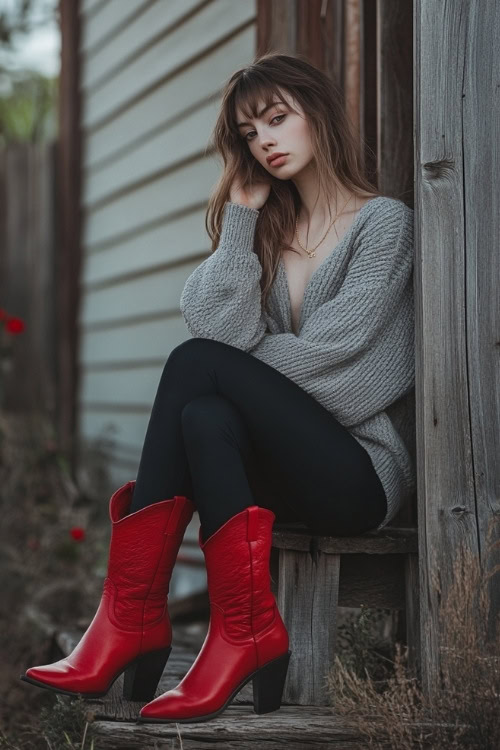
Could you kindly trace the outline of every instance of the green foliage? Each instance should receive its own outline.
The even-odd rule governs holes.
[[[12,82],[12,88],[11,93],[0,97],[0,147],[10,142],[39,142],[54,138],[57,130],[58,84],[58,78],[49,78],[35,72],[23,74],[18,80]]]
[[[36,71],[13,69],[13,66],[0,61],[0,147],[10,142],[37,142],[55,139],[57,134],[58,77],[47,77]],[[20,37],[28,35],[32,31],[58,19],[59,11],[56,0],[36,0],[20,0],[7,10],[0,10],[0,44],[7,56],[15,57],[15,43]]]

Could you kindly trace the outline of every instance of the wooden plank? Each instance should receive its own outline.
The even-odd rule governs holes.
[[[378,188],[385,194],[389,194],[404,201],[411,207],[413,206],[413,70],[413,0],[381,0],[377,5],[378,48],[377,53],[378,88],[378,151],[379,155]]]
[[[154,750],[169,747],[181,747],[181,741],[183,750],[209,750],[213,748],[232,750],[253,750],[259,742],[273,750],[290,748],[300,750],[307,748],[334,748],[338,750],[352,750],[360,748],[361,736],[354,731],[343,727],[341,718],[333,715],[330,708],[320,707],[282,706],[279,711],[258,716],[254,713],[251,707],[230,705],[221,716],[206,722],[182,724],[134,724],[126,722],[96,722],[92,725],[99,750]]]
[[[152,131],[159,127],[167,127],[192,108],[199,106],[202,102],[219,98],[221,83],[228,73],[228,60],[235,67],[239,67],[253,57],[255,45],[255,25],[250,25],[235,33],[221,45],[208,52],[201,60],[192,61],[189,67],[181,70],[134,102],[96,130],[84,131],[83,138],[85,170],[90,170],[95,167],[104,168],[108,163],[134,149],[134,145],[145,140]]]
[[[224,39],[245,25],[251,24],[255,16],[255,2],[235,3],[230,0],[218,0],[203,6],[201,10],[171,32],[146,48],[143,53],[120,67],[119,71],[97,88],[83,92],[83,124],[85,128],[95,127],[111,116],[118,110],[128,105],[137,97],[143,96],[147,90],[159,84],[178,69],[185,66],[189,60],[198,58],[207,53],[213,46],[221,44]]]
[[[277,604],[289,635],[291,655],[284,688],[284,701],[298,705],[330,705],[330,699],[327,689],[327,676],[333,663],[337,631],[337,612],[340,559],[338,555],[318,553],[314,555],[297,552],[293,550],[280,549],[278,591]]]
[[[361,56],[360,122],[360,137],[363,145],[362,156],[364,163],[364,174],[376,186],[378,182],[377,166],[378,158],[377,120],[377,3],[362,0],[361,9],[361,24],[360,28],[361,40],[360,52]]]
[[[88,213],[83,230],[83,241],[88,248],[95,246],[120,242],[133,232],[141,231],[154,222],[165,220],[169,217],[173,218],[176,213],[184,212],[206,200],[220,173],[220,167],[213,156],[201,158],[172,170],[165,175],[147,182],[103,205],[96,208]]]
[[[0,204],[1,233],[0,238],[0,305],[9,315],[19,317],[25,322],[24,332],[13,341],[12,359],[2,376],[2,405],[10,411],[24,411],[32,409],[42,409],[54,415],[56,411],[57,373],[56,349],[57,339],[55,324],[57,319],[55,290],[56,216],[54,208],[56,197],[55,168],[55,143],[10,143],[1,150],[1,189],[4,199]]]
[[[269,747],[289,747],[294,748],[317,747],[351,749],[359,747],[360,738],[356,731],[343,727],[341,717],[335,716],[331,707],[289,705],[284,699],[279,710],[270,714],[258,715],[253,712],[251,681],[246,685],[221,715],[207,722],[160,724],[137,724],[136,720],[143,703],[124,701],[121,697],[122,676],[120,675],[107,697],[85,701],[95,718],[92,727],[99,749],[142,750],[163,747],[181,739],[183,748],[202,748],[214,747],[214,737],[218,747],[254,748],[259,739]],[[193,663],[206,635],[208,622],[184,624],[173,621],[173,649],[158,688],[157,695],[176,686]],[[78,641],[80,634],[72,632],[57,634],[57,642],[64,653],[69,653]]]
[[[326,11],[324,0],[297,0],[296,7],[296,49],[298,53],[305,55],[310,63],[321,70],[325,69],[324,22]]]
[[[81,161],[79,71],[78,43],[80,32],[80,19],[77,3],[60,2],[59,6],[61,31],[61,71],[59,79],[59,91],[58,190],[58,223],[57,267],[58,279],[57,291],[58,351],[58,407],[57,424],[60,448],[66,453],[72,470],[76,462],[74,435],[78,433],[78,416],[74,409],[77,383],[77,355],[79,343],[77,321],[79,301],[79,278],[81,259],[81,226],[80,193]]]
[[[296,51],[297,28],[297,0],[288,0],[284,2],[280,0],[259,0],[256,7],[258,30],[256,51],[260,55],[273,50],[283,53],[292,53]]]
[[[422,628],[422,680],[425,693],[431,697],[440,690],[441,657],[449,643],[445,642],[442,609],[455,582],[454,566],[462,552],[468,550],[486,572],[498,559],[498,550],[487,551],[487,532],[490,522],[498,548],[500,465],[500,414],[498,406],[498,362],[500,319],[498,295],[500,227],[498,203],[500,104],[492,92],[497,83],[500,9],[497,3],[483,3],[479,14],[477,3],[458,2],[448,6],[419,0],[415,4],[415,39],[416,253],[417,436],[421,585],[420,617]],[[500,611],[498,572],[487,591],[490,595],[488,623],[491,639]],[[480,636],[478,642],[491,651],[491,646]],[[441,591],[433,583],[438,579]]]
[[[348,536],[342,537],[312,535],[303,525],[289,523],[284,524],[275,523],[273,530],[273,546],[282,549],[291,549],[299,551],[310,551],[312,543],[321,551],[337,554],[347,553],[380,554],[400,554],[417,551],[417,530],[397,528],[387,526],[379,531],[371,531],[355,537]]]
[[[84,26],[83,42],[81,52],[85,53],[85,63],[82,79],[82,88],[87,89],[97,86],[116,72],[130,59],[140,54],[143,48],[153,43],[158,37],[167,33],[203,5],[203,0],[168,0],[168,6],[163,2],[148,0],[111,0],[99,16],[99,23],[90,22]]]
[[[345,4],[344,0],[328,0],[326,8],[326,15],[324,21],[324,27],[322,43],[324,48],[324,70],[331,78],[344,97],[345,85],[345,61],[346,61],[344,28],[345,22]]]
[[[360,91],[361,59],[360,48],[361,44],[360,35],[360,0],[345,0],[344,21],[343,33],[345,38],[344,47],[345,56],[344,73],[345,108],[348,116],[353,123],[355,135],[359,137],[360,129]]]
[[[56,191],[57,141],[33,145],[34,170],[31,187],[34,192],[35,211],[32,215],[31,227],[33,232],[32,241],[31,278],[31,297],[32,317],[31,326],[33,333],[32,352],[38,363],[37,369],[31,369],[31,377],[39,382],[37,396],[39,408],[44,408],[47,413],[55,414],[57,410],[57,331],[55,323],[57,318],[56,301],[57,280],[56,275],[57,232],[56,221]],[[17,198],[25,199],[22,195]]]

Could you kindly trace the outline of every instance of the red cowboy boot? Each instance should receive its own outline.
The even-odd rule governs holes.
[[[210,608],[210,621],[207,636],[195,661],[177,687],[161,695],[143,707],[138,722],[188,722],[209,720],[221,713],[249,680],[253,680],[254,711],[258,714],[279,710],[290,656],[288,634],[271,591],[269,565],[274,513],[268,509],[253,505],[236,514],[220,527],[202,544],[201,527],[199,533],[199,544],[205,557]]]
[[[184,495],[157,502],[128,515],[135,483],[132,479],[115,492],[110,499],[109,512],[112,524],[107,576],[104,581],[102,597],[96,613],[89,627],[71,654],[52,664],[29,668],[21,680],[65,694],[98,697],[105,695],[120,674],[125,671],[123,694],[126,699],[139,701],[152,700],[171,649],[172,631],[167,606],[170,578],[185,531],[196,507]]]

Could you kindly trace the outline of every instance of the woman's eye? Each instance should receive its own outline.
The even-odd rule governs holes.
[[[272,118],[270,122],[272,123],[275,119],[283,118],[286,117],[286,114],[281,114],[283,115],[278,115]],[[249,140],[248,137],[250,134],[256,132],[254,131],[248,131],[250,132],[246,134],[245,139],[245,140]]]

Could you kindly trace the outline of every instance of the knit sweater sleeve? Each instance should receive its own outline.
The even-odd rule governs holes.
[[[413,239],[413,211],[401,203],[401,208],[382,221],[367,222],[355,241],[355,246],[343,284],[335,296],[320,306],[307,319],[297,336],[292,333],[265,334],[249,352],[287,376],[318,400],[346,427],[354,426],[378,413],[410,390],[414,383]]]
[[[192,336],[220,341],[247,351],[262,338],[267,326],[263,310],[260,283],[262,268],[258,257],[253,248],[256,225],[259,211],[230,201],[225,203],[220,239],[217,249],[194,270],[188,278],[181,293],[180,308],[187,327]]]

